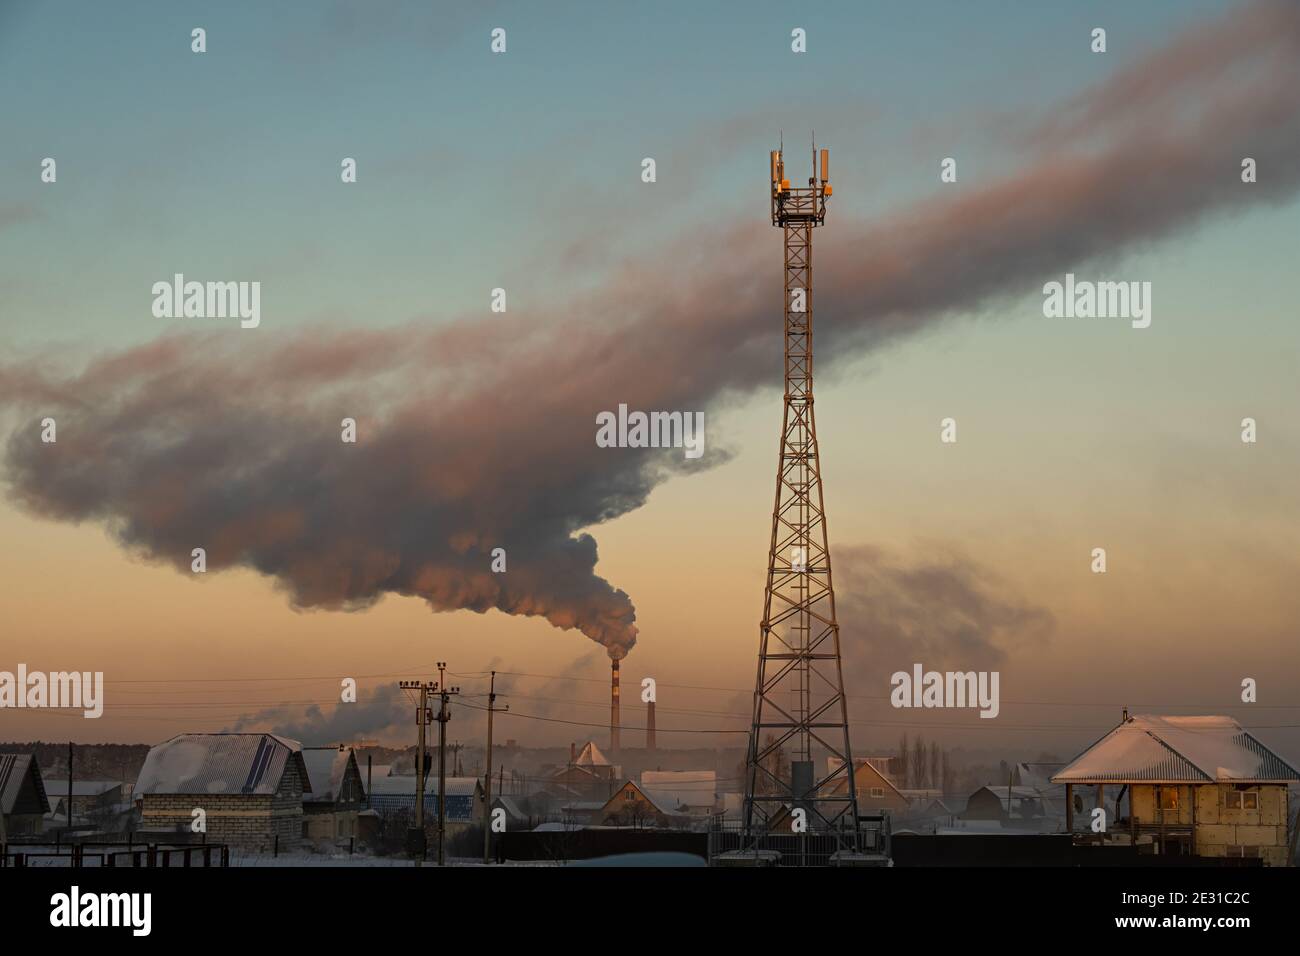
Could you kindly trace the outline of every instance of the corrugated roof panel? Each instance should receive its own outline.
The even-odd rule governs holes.
[[[1241,782],[1279,782],[1300,780],[1300,773],[1250,735],[1232,718],[1217,716],[1170,717],[1141,715],[1129,718],[1052,777],[1053,783],[1162,782],[1176,783]]]
[[[227,734],[184,734],[151,748],[137,782],[134,793],[138,796],[153,793],[204,794],[273,794],[279,787],[289,761],[298,764],[305,791],[311,788],[301,761],[301,749],[296,743],[271,734]]]

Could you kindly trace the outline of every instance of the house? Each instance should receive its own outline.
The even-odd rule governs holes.
[[[365,787],[352,749],[318,748],[306,748],[302,754],[308,777],[311,782],[311,791],[303,796],[303,837],[312,840],[345,840],[358,836],[357,825],[358,813],[365,808]]]
[[[33,754],[0,753],[0,839],[7,839],[38,834],[42,831],[42,818],[51,809],[37,761]]]
[[[106,816],[116,811],[124,801],[123,786],[121,781],[101,780],[74,780],[72,784],[72,808],[74,816],[80,815],[85,817]],[[67,816],[68,783],[66,779],[52,779],[45,780],[47,796],[52,802],[52,813],[56,819]]]
[[[1052,808],[1043,793],[1034,787],[990,784],[980,788],[968,797],[966,808],[959,816],[964,820],[1019,822],[1039,821],[1045,823],[1050,819],[1054,828],[1055,818],[1051,812]]]
[[[369,798],[370,806],[382,817],[390,820],[405,819],[407,826],[414,826],[416,776],[374,777]],[[447,797],[447,812],[446,819],[448,832],[455,832],[480,822],[484,803],[484,793],[481,779],[474,777],[448,777],[446,781]],[[426,775],[423,797],[424,818],[426,827],[436,826],[438,818],[438,776],[436,772]]]
[[[547,776],[543,789],[560,801],[572,798],[587,802],[608,800],[619,778],[620,767],[612,764],[592,741],[587,741],[580,751],[571,743],[569,764]]]
[[[854,758],[855,773],[854,780],[859,813],[902,812],[909,806],[909,801],[879,768],[872,758]],[[848,790],[848,776],[841,773],[826,792],[830,794],[842,794]],[[836,757],[827,757],[829,775],[842,767],[843,761]]]
[[[927,805],[919,809],[916,813],[917,818],[921,820],[933,821],[942,824],[951,825],[956,815],[943,799],[934,799]]]
[[[592,822],[596,825],[641,828],[670,826],[674,821],[671,812],[660,806],[630,778],[622,784],[594,816]]]
[[[512,830],[527,829],[531,816],[525,811],[518,798],[513,796],[494,796],[491,805],[493,815],[500,811],[506,830]]]
[[[303,795],[312,791],[299,742],[268,733],[217,733],[213,734],[182,734],[150,749],[135,786],[134,796],[141,809],[141,828],[147,830],[192,830],[199,819],[203,819],[208,840],[260,851],[295,847],[301,840],[303,829]]]
[[[657,771],[642,771],[640,782],[640,790],[649,796],[656,804],[672,813],[693,816],[710,816],[720,808],[720,800],[717,791],[716,772],[712,770],[690,771]]]
[[[1234,719],[1223,716],[1126,716],[1124,721],[1051,777],[1053,783],[1065,785],[1068,826],[1073,831],[1075,812],[1083,812],[1085,824],[1093,820],[1093,807],[1112,812],[1098,841],[1146,846],[1157,854],[1258,858],[1274,866],[1288,865],[1289,784],[1300,781],[1300,772],[1257,740]],[[1094,793],[1078,793],[1084,787]]]

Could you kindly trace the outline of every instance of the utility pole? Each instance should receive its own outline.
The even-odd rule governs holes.
[[[491,828],[492,771],[493,721],[495,698],[495,671],[491,671],[487,732],[485,788],[484,823],[484,840],[483,861],[486,866],[489,862],[490,838]],[[507,704],[502,710],[508,710]]]
[[[450,718],[448,703],[450,695],[459,693],[459,687],[447,688],[445,682],[446,662],[437,662],[440,678],[435,687],[439,693],[440,705],[437,720],[439,724],[439,780],[438,803],[438,866],[445,866],[446,781],[446,726]]]
[[[67,823],[70,830],[73,824],[73,770],[74,748],[73,742],[69,741],[68,748],[68,784],[67,807]]]
[[[417,854],[415,858],[415,867],[421,867],[426,851],[424,820],[424,796],[426,776],[426,727],[430,721],[428,702],[428,692],[437,689],[438,684],[418,681],[402,681],[398,683],[402,690],[413,690],[418,692],[418,705],[416,717],[418,732],[418,739],[416,755],[415,827],[413,852]]]

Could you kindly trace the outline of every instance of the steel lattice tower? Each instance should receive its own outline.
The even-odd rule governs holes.
[[[753,847],[765,832],[788,832],[785,821],[795,808],[804,808],[808,832],[834,833],[842,837],[841,848],[853,852],[859,849],[859,824],[823,496],[822,477],[814,417],[813,364],[812,231],[825,220],[826,199],[833,193],[828,180],[828,150],[820,151],[820,177],[815,147],[808,188],[791,188],[785,177],[782,151],[771,152],[771,218],[784,234],[784,413],[751,731],[747,758],[744,821],[746,843]],[[779,755],[789,751],[789,768],[780,766]],[[819,774],[814,760],[830,756]]]

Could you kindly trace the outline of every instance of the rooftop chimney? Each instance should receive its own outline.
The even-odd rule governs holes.
[[[620,745],[620,668],[619,662],[616,658],[612,663],[611,706],[610,735],[610,743],[611,753],[619,751]]]

